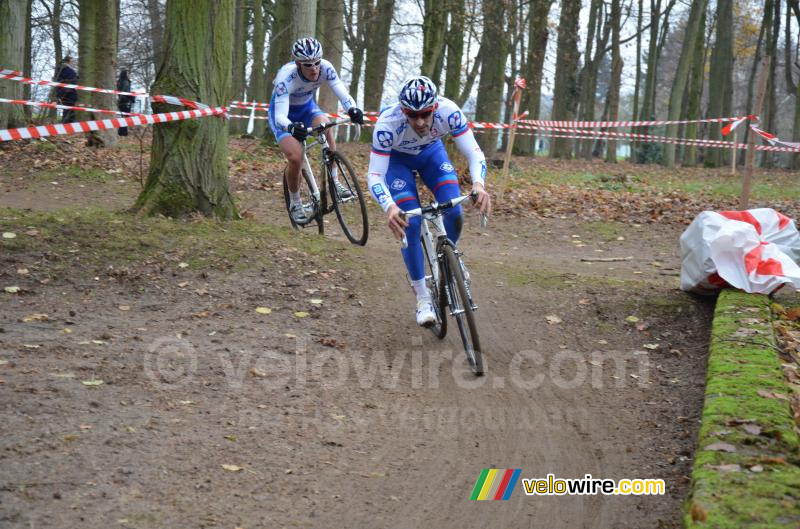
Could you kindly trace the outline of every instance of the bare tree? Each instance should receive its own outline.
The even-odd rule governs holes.
[[[7,0],[0,3],[0,64],[8,65],[4,67],[21,71],[24,67],[25,61],[25,16],[27,8],[26,0]],[[11,127],[18,127],[24,125],[26,120],[22,107],[15,105],[2,104],[0,108],[0,129]],[[22,85],[16,82],[0,80],[0,97],[11,99],[22,99]]]
[[[552,118],[556,120],[574,120],[579,94],[577,71],[579,54],[577,45],[578,37],[578,28],[581,0],[562,0],[561,5],[561,11],[558,30],[558,40]],[[563,138],[556,138],[553,142],[550,153],[553,158],[570,158],[572,153],[571,141]]]

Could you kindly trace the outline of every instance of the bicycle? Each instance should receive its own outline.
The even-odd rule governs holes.
[[[328,122],[307,130],[311,140],[304,143],[303,164],[301,171],[300,189],[302,204],[305,211],[310,212],[307,223],[298,224],[289,216],[293,228],[300,229],[316,222],[319,234],[324,234],[324,226],[323,217],[331,212],[335,212],[344,234],[351,243],[362,246],[366,244],[368,236],[368,220],[365,200],[355,172],[350,163],[342,154],[330,149],[325,133],[328,129],[350,121],[345,119]],[[322,154],[322,190],[320,191],[308,158],[308,152],[316,146],[320,146]],[[288,213],[290,210],[290,197],[286,170],[284,170],[283,179],[284,197]],[[343,189],[349,192],[349,196],[341,196],[336,184],[337,178]],[[328,205],[328,193],[332,203]]]
[[[442,216],[444,211],[458,205],[468,199],[475,199],[478,193],[472,193],[441,203],[434,201],[428,205],[403,212],[407,216],[420,216],[422,219],[420,236],[425,256],[425,279],[430,292],[436,318],[430,329],[437,338],[443,339],[447,332],[447,322],[445,309],[449,307],[450,315],[455,318],[466,354],[472,370],[478,376],[484,375],[484,369],[481,348],[474,314],[478,308],[473,299],[469,274],[462,260],[463,253],[457,248],[456,244],[447,237]],[[481,226],[485,228],[487,220],[485,215],[481,215]],[[404,236],[402,245],[407,246],[407,241]]]

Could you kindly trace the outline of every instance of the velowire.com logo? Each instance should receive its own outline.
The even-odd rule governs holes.
[[[521,469],[483,469],[476,483],[469,500],[509,500],[521,473]]]

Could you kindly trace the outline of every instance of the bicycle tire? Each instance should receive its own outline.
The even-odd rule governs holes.
[[[442,339],[447,335],[447,320],[444,310],[447,305],[447,300],[444,287],[442,283],[443,267],[439,266],[439,272],[438,277],[434,276],[432,263],[438,259],[436,255],[429,255],[427,246],[424,243],[423,237],[421,234],[421,242],[425,257],[425,276],[430,275],[431,280],[428,286],[431,296],[431,300],[434,310],[436,318],[436,322],[429,328],[437,338]]]
[[[286,174],[287,168],[284,169],[283,178],[283,187],[285,203],[290,222],[293,228],[298,230],[316,222],[319,234],[324,234],[324,225],[319,201],[315,199],[311,192],[311,178],[304,166],[301,170],[302,178],[300,182],[300,187],[301,199],[304,206],[309,206],[313,209],[315,213],[313,218],[303,225],[298,225],[292,218],[290,213],[290,197],[287,178]]]
[[[480,343],[472,307],[468,297],[463,274],[453,247],[449,244],[445,244],[441,248],[443,255],[443,259],[446,263],[445,274],[449,286],[451,306],[451,312],[456,320],[467,357],[473,372],[478,376],[484,375],[484,369]]]
[[[331,167],[335,166],[337,169],[339,182],[354,195],[348,199],[340,199],[330,168],[326,171],[328,176],[328,185],[333,206],[338,220],[344,234],[351,243],[362,246],[366,245],[369,230],[366,203],[356,175],[348,159],[338,152],[330,152]]]

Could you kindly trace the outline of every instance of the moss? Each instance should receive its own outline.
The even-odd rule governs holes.
[[[37,179],[43,181],[50,181],[58,179],[65,178],[94,183],[103,183],[107,182],[109,178],[109,174],[104,170],[96,168],[88,168],[78,165],[68,165],[58,168],[42,171],[37,174]]]
[[[687,527],[739,528],[746,527],[796,527],[800,521],[800,468],[798,458],[799,443],[788,402],[768,395],[775,393],[788,394],[780,367],[780,360],[773,348],[770,320],[769,302],[766,297],[725,290],[718,299],[712,332],[705,401],[692,475],[692,491],[686,503],[684,522]],[[708,445],[722,441],[735,447],[735,452],[707,450]],[[746,425],[755,425],[760,430],[748,429]]]
[[[606,241],[616,240],[618,237],[623,236],[631,229],[624,223],[607,221],[595,221],[593,222],[586,222],[583,227],[588,231],[598,236]]]

